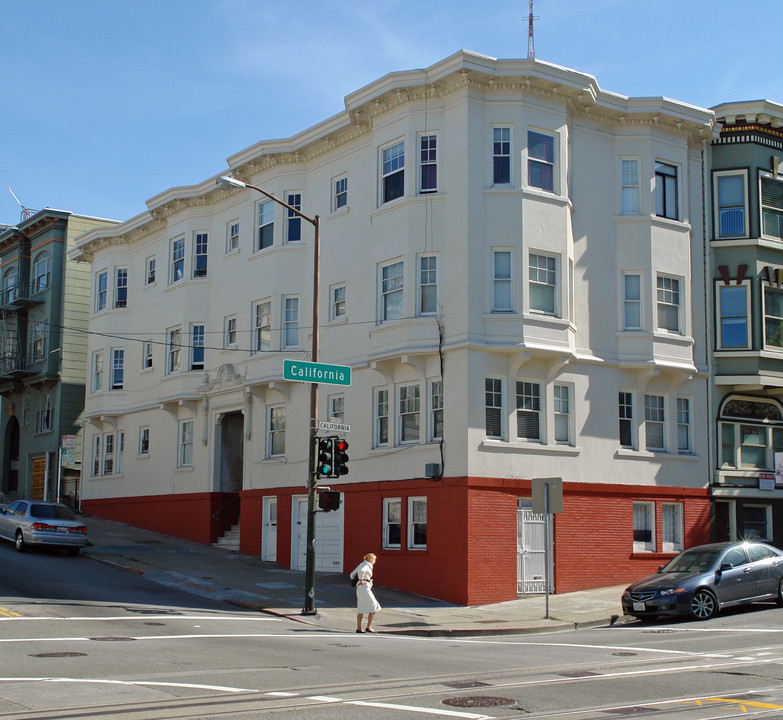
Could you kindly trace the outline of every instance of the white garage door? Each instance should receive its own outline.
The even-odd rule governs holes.
[[[342,501],[339,510],[335,511],[325,512],[318,510],[315,515],[316,519],[316,571],[325,572],[342,572],[343,566],[343,506]],[[292,508],[293,513],[292,562],[292,568],[302,571],[306,571],[307,501],[307,497],[295,497]]]

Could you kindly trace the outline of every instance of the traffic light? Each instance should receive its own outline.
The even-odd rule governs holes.
[[[349,471],[347,465],[349,458],[347,451],[349,446],[346,440],[339,438],[334,438],[333,448],[334,468],[334,472],[333,477],[338,477],[342,475],[347,475]]]
[[[334,461],[333,438],[317,438],[317,449],[316,472],[316,477],[319,478],[333,477],[334,469]]]
[[[324,511],[335,511],[339,509],[341,500],[339,491],[335,490],[324,490],[319,493],[318,500],[319,508]]]

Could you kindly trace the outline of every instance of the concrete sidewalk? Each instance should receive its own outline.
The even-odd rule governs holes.
[[[304,573],[285,569],[254,556],[188,541],[98,518],[85,516],[90,545],[82,551],[83,555],[139,575],[157,583],[237,606],[290,618],[313,628],[353,632],[355,628],[355,592],[344,574],[317,573],[315,583],[315,615],[301,615],[305,591]],[[374,626],[378,632],[436,636],[467,636],[548,632],[611,624],[623,621],[620,598],[624,585],[550,596],[550,612],[547,620],[545,596],[534,596],[507,602],[471,607],[458,606],[376,586],[374,592],[383,609],[377,616]]]

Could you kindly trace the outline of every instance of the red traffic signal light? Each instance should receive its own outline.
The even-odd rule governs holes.
[[[335,511],[339,509],[341,501],[340,492],[336,490],[322,490],[318,496],[318,504],[320,509],[324,511]]]
[[[338,477],[342,475],[347,475],[349,471],[347,465],[349,458],[347,452],[349,445],[345,439],[335,438],[333,445],[334,467],[334,477]]]

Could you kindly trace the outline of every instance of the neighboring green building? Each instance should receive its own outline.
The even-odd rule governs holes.
[[[763,100],[726,103],[713,108],[722,127],[711,148],[711,171],[707,190],[708,206],[710,277],[713,289],[714,309],[711,400],[711,416],[714,453],[712,479],[714,540],[757,537],[783,546],[783,105]]]
[[[76,215],[65,211],[45,209],[21,221],[17,226],[0,228],[0,395],[3,399],[0,411],[0,490],[10,498],[56,499],[59,484],[61,497],[75,500],[78,494],[81,453],[80,441],[75,442],[75,452],[66,455],[66,463],[59,472],[59,454],[63,435],[76,436],[78,429],[76,421],[84,406],[90,283],[90,267],[68,260],[67,253],[78,236],[95,227],[110,224],[114,221]]]

